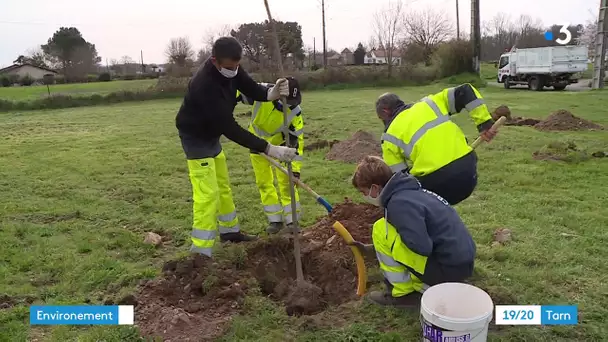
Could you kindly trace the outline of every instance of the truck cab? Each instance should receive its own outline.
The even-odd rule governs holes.
[[[498,71],[497,82],[500,83],[504,83],[507,77],[510,76],[510,67],[512,63],[510,63],[511,55],[510,53],[506,53],[501,55],[498,64]]]

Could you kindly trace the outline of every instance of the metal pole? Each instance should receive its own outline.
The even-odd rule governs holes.
[[[298,284],[302,284],[304,281],[303,271],[302,266],[299,231],[299,226],[297,218],[297,208],[295,198],[295,185],[294,187],[292,163],[287,161],[287,165],[291,203],[293,227],[294,231],[292,232],[294,239],[294,254],[296,266],[296,278]],[[281,77],[285,77],[281,57],[279,42],[275,24],[272,18],[268,3],[268,0],[264,0],[265,5],[268,17],[272,30],[276,46],[275,48],[278,66]],[[283,105],[283,115],[284,121],[283,128],[286,141],[286,145],[289,145],[289,122],[287,122],[287,104],[286,97],[282,96],[281,101]]]
[[[592,84],[592,89],[600,89],[604,87],[605,67],[606,50],[607,40],[606,32],[608,29],[608,11],[606,10],[608,5],[608,0],[602,0],[600,4],[599,15],[597,25],[597,29],[594,50],[594,70]]]
[[[326,1],[322,0],[322,20],[323,40],[323,67],[326,68],[327,66],[327,55],[326,42],[327,44],[326,37],[326,33],[325,14],[325,2]]]
[[[460,40],[460,36],[459,21],[459,9],[458,0],[456,0],[456,26],[457,26],[456,30],[457,36],[457,40]]]
[[[480,54],[481,46],[480,27],[480,13],[479,0],[471,0],[471,41],[473,45],[473,57],[472,64],[474,72],[479,75],[480,73]]]

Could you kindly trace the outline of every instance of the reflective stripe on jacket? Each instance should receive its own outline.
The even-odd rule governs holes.
[[[490,128],[493,123],[491,116],[478,91],[468,83],[457,87],[445,89],[441,92],[424,98],[395,116],[382,136],[383,160],[396,172],[405,169],[411,164],[410,173],[416,176],[423,176],[433,172],[471,152],[464,134],[458,125],[450,120],[450,116],[458,113],[464,109],[468,110],[470,115],[480,132]]]
[[[283,132],[283,112],[277,109],[273,102],[254,102],[252,108],[252,114],[249,126],[249,131],[273,145],[281,145],[285,144],[285,138]],[[287,120],[290,124],[289,129],[289,146],[293,147],[297,149],[298,155],[292,163],[293,171],[300,172],[304,147],[304,133],[303,135],[304,124],[301,112],[301,108],[299,105],[292,109],[287,108]],[[247,103],[248,99],[244,98],[242,102]]]

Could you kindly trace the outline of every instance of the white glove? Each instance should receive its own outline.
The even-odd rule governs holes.
[[[289,162],[293,161],[297,154],[296,148],[291,148],[283,146],[276,146],[269,143],[266,153],[269,156],[284,162]]]
[[[286,78],[281,78],[276,81],[276,83],[273,87],[268,90],[267,97],[268,101],[273,101],[278,99],[282,96],[288,97],[289,93],[289,84]]]

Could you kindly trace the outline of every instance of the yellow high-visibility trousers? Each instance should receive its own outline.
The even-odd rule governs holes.
[[[222,150],[217,156],[209,158],[187,160],[190,180],[192,185],[193,195],[193,229],[191,234],[192,244],[191,251],[211,256],[217,232],[221,234],[240,231],[238,219],[233,200],[225,154]]]
[[[266,215],[270,223],[283,222],[287,224],[293,223],[290,192],[289,185],[289,177],[280,171],[275,169],[266,158],[258,154],[250,154],[251,161],[255,176],[257,186],[260,194],[260,198]],[[297,218],[299,222],[301,213],[300,207],[299,196],[297,187],[295,187],[295,195]],[[276,177],[280,194],[280,200],[274,182],[274,174]]]

